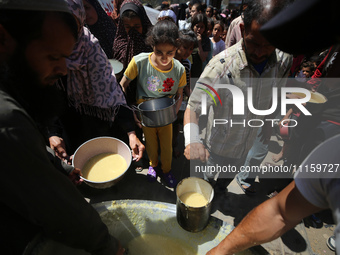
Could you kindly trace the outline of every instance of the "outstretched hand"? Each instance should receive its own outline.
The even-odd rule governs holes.
[[[134,131],[128,133],[129,139],[129,144],[132,151],[132,155],[133,159],[137,161],[141,160],[141,159],[143,155],[143,151],[144,153],[145,148],[144,144],[139,140]]]
[[[56,136],[51,136],[50,138],[49,136],[49,141],[51,149],[53,149],[56,155],[62,160],[67,163],[68,163],[69,159],[69,157],[66,151],[66,148],[64,140],[60,137]]]

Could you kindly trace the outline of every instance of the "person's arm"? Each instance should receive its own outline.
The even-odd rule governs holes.
[[[120,82],[120,84],[124,93],[126,94],[126,90],[130,83],[130,82],[136,78],[138,74],[138,70],[137,65],[135,61],[135,58],[133,57],[130,62],[126,69],[122,78]]]
[[[49,145],[55,152],[58,157],[63,160],[66,161],[69,159],[69,155],[67,154],[66,147],[65,143],[62,137],[63,129],[62,125],[59,118],[55,118],[44,127],[44,128],[49,139]]]
[[[178,100],[176,106],[176,113],[178,114],[180,108],[183,100],[183,87],[181,88],[179,88],[176,94],[176,100]]]
[[[187,159],[189,160],[193,160],[198,159],[204,162],[209,158],[209,153],[205,146],[200,142],[199,137],[199,131],[198,122],[199,116],[194,111],[189,108],[191,107],[187,107],[184,114],[183,127],[184,127],[185,147],[184,154]]]
[[[274,240],[282,235],[287,231],[295,226],[305,217],[316,212],[321,210],[321,208],[314,206],[303,197],[297,188],[294,181],[283,190],[276,196],[261,204],[250,212],[241,222],[219,245],[208,252],[209,255],[221,255],[234,254],[254,246]]]
[[[129,84],[130,84],[130,80],[128,79],[124,76],[123,76],[120,82],[120,84],[124,93],[126,93],[126,90]]]
[[[141,141],[138,138],[135,131],[134,116],[133,111],[129,109],[123,105],[121,105],[118,112],[116,117],[118,124],[122,129],[125,133],[127,133],[129,140],[129,145],[132,151],[132,155],[135,160],[138,161],[142,158],[145,147]]]
[[[199,34],[197,34],[198,46],[198,53],[202,62],[203,63],[206,59],[208,55],[209,51],[204,51],[203,47],[202,46],[202,39],[205,37],[203,37]]]

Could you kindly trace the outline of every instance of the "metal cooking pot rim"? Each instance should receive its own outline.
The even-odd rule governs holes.
[[[80,176],[80,178],[87,182],[95,184],[105,184],[112,181],[117,180],[123,176],[130,167],[131,165],[131,160],[129,165],[128,163],[127,169],[121,174],[117,177],[113,179],[108,180],[100,182],[93,181],[89,180],[84,177]],[[75,152],[74,155],[76,155],[77,151],[84,145],[94,140],[97,140],[103,138],[107,138],[116,140],[123,143],[128,149],[130,152],[131,154],[131,150],[130,149],[124,142],[117,138],[107,136],[103,136],[101,137],[97,137],[89,140],[80,145]],[[73,164],[73,160],[72,162],[72,166],[74,166]],[[132,155],[131,156],[132,158]]]
[[[167,109],[174,106],[177,102],[178,98],[175,102],[172,102],[172,104],[164,108],[155,110],[144,110],[140,108],[141,105],[146,102],[153,100],[167,99],[171,99],[174,100],[174,98],[163,97],[161,98],[157,98],[142,102],[137,106],[138,110],[145,112],[154,112]]]

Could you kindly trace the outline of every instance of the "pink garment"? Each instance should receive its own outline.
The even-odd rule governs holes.
[[[240,28],[240,24],[244,22],[243,21],[241,15],[240,15],[232,21],[228,29],[225,42],[226,48],[230,47],[238,42],[242,37],[241,29]]]

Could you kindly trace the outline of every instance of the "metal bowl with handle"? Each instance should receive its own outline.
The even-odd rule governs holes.
[[[132,158],[131,150],[124,142],[118,139],[111,137],[99,137],[90,140],[86,142],[79,146],[74,155],[72,161],[72,165],[82,170],[86,162],[91,158],[102,153],[115,153],[120,155],[126,160],[127,166],[124,172],[117,177],[113,179],[101,182],[92,181],[85,178],[81,177],[87,185],[94,188],[103,189],[108,188],[114,185],[121,180],[130,166]],[[116,169],[112,169],[113,172]]]
[[[144,126],[149,127],[160,127],[168,125],[174,122],[177,118],[176,108],[179,97],[176,101],[175,98],[162,97],[162,98],[151,99],[141,103],[133,109],[137,112],[139,118]]]

